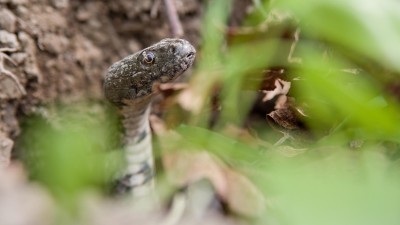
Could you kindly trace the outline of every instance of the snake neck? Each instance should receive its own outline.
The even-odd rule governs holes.
[[[150,108],[151,102],[146,102],[135,105],[134,104],[130,105],[123,106],[121,109],[121,113],[123,117],[122,120],[122,124],[124,131],[123,143],[125,147],[136,145],[142,141],[140,140],[147,136],[151,136],[149,124],[149,120]]]
[[[151,139],[151,132],[149,124],[149,118],[151,101],[146,102],[137,102],[134,104],[124,105],[120,110],[123,117],[122,122],[124,130],[124,137],[123,137],[125,161],[125,168],[122,172],[122,178],[117,181],[116,192],[121,193],[129,193],[136,197],[146,196],[148,194],[152,192],[154,184],[154,164]]]

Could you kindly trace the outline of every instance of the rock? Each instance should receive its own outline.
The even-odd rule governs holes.
[[[65,52],[69,45],[69,40],[64,36],[59,35],[52,33],[46,33],[48,34],[44,34],[44,36],[40,38],[39,43],[40,46],[45,50],[51,53],[58,54]]]
[[[19,32],[18,35],[21,45],[27,56],[26,58],[23,58],[24,62],[24,72],[25,72],[27,76],[25,77],[28,79],[36,78],[40,84],[42,80],[42,75],[40,70],[38,67],[36,56],[36,46],[35,42],[30,35],[24,32]],[[20,60],[16,59],[17,64]],[[25,56],[21,56],[19,57],[23,57]]]
[[[56,8],[61,9],[68,8],[70,3],[69,0],[52,0],[52,5]]]
[[[77,35],[73,40],[76,60],[82,64],[83,65],[91,65],[93,61],[98,61],[102,60],[102,53],[100,49],[96,46],[88,39],[81,35]]]
[[[11,33],[14,33],[16,30],[16,22],[17,20],[15,15],[9,10],[5,8],[1,8],[3,9],[0,9],[0,29],[5,30]]]
[[[0,30],[0,48],[8,48],[17,49],[20,47],[19,43],[17,39],[17,36],[14,34],[4,30]]]
[[[28,2],[28,0],[11,0],[8,2],[10,2],[14,5],[18,5],[27,4]]]
[[[25,0],[0,0],[0,3],[10,3],[14,5],[18,5],[25,4],[29,1]]]
[[[19,52],[15,53],[12,53],[11,56],[12,60],[17,64],[15,65],[20,65],[27,59],[28,55],[26,52]]]
[[[7,76],[5,76],[5,78],[1,80],[0,81],[0,99],[17,99],[23,96],[22,95],[22,94],[15,82],[14,80]]]

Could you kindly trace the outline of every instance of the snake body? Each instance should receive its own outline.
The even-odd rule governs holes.
[[[153,190],[155,173],[151,139],[151,133],[148,119],[150,113],[152,100],[157,93],[155,86],[160,83],[164,83],[172,81],[188,69],[192,64],[194,60],[196,52],[195,48],[187,41],[182,39],[164,39],[159,42],[147,48],[126,57],[110,66],[106,75],[104,83],[104,90],[106,98],[115,105],[122,116],[122,121],[124,132],[123,141],[126,165],[124,170],[116,182],[115,189],[116,193],[130,193],[134,196],[142,196],[147,194]]]

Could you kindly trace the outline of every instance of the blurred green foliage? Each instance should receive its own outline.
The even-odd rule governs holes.
[[[57,200],[64,206],[73,211],[77,209],[81,197],[88,192],[93,191],[106,191],[110,179],[115,173],[120,158],[119,151],[111,151],[116,148],[119,134],[116,118],[113,114],[95,104],[83,103],[72,105],[50,107],[46,114],[46,117],[38,116],[33,117],[26,120],[23,125],[24,129],[20,143],[20,148],[24,150],[22,157],[30,173],[31,178],[40,182],[46,186]]]

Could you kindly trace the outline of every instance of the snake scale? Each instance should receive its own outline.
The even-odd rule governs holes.
[[[122,117],[122,124],[124,131],[123,143],[126,165],[115,185],[114,191],[118,193],[130,193],[134,196],[145,196],[154,189],[154,176],[155,172],[153,155],[152,151],[151,132],[149,122],[149,116],[151,108],[151,103],[157,92],[156,86],[161,83],[170,82],[177,78],[191,66],[195,58],[196,52],[195,48],[187,41],[182,39],[164,39],[159,42],[147,48],[126,57],[110,66],[106,75],[104,83],[104,90],[106,98],[115,105]]]

